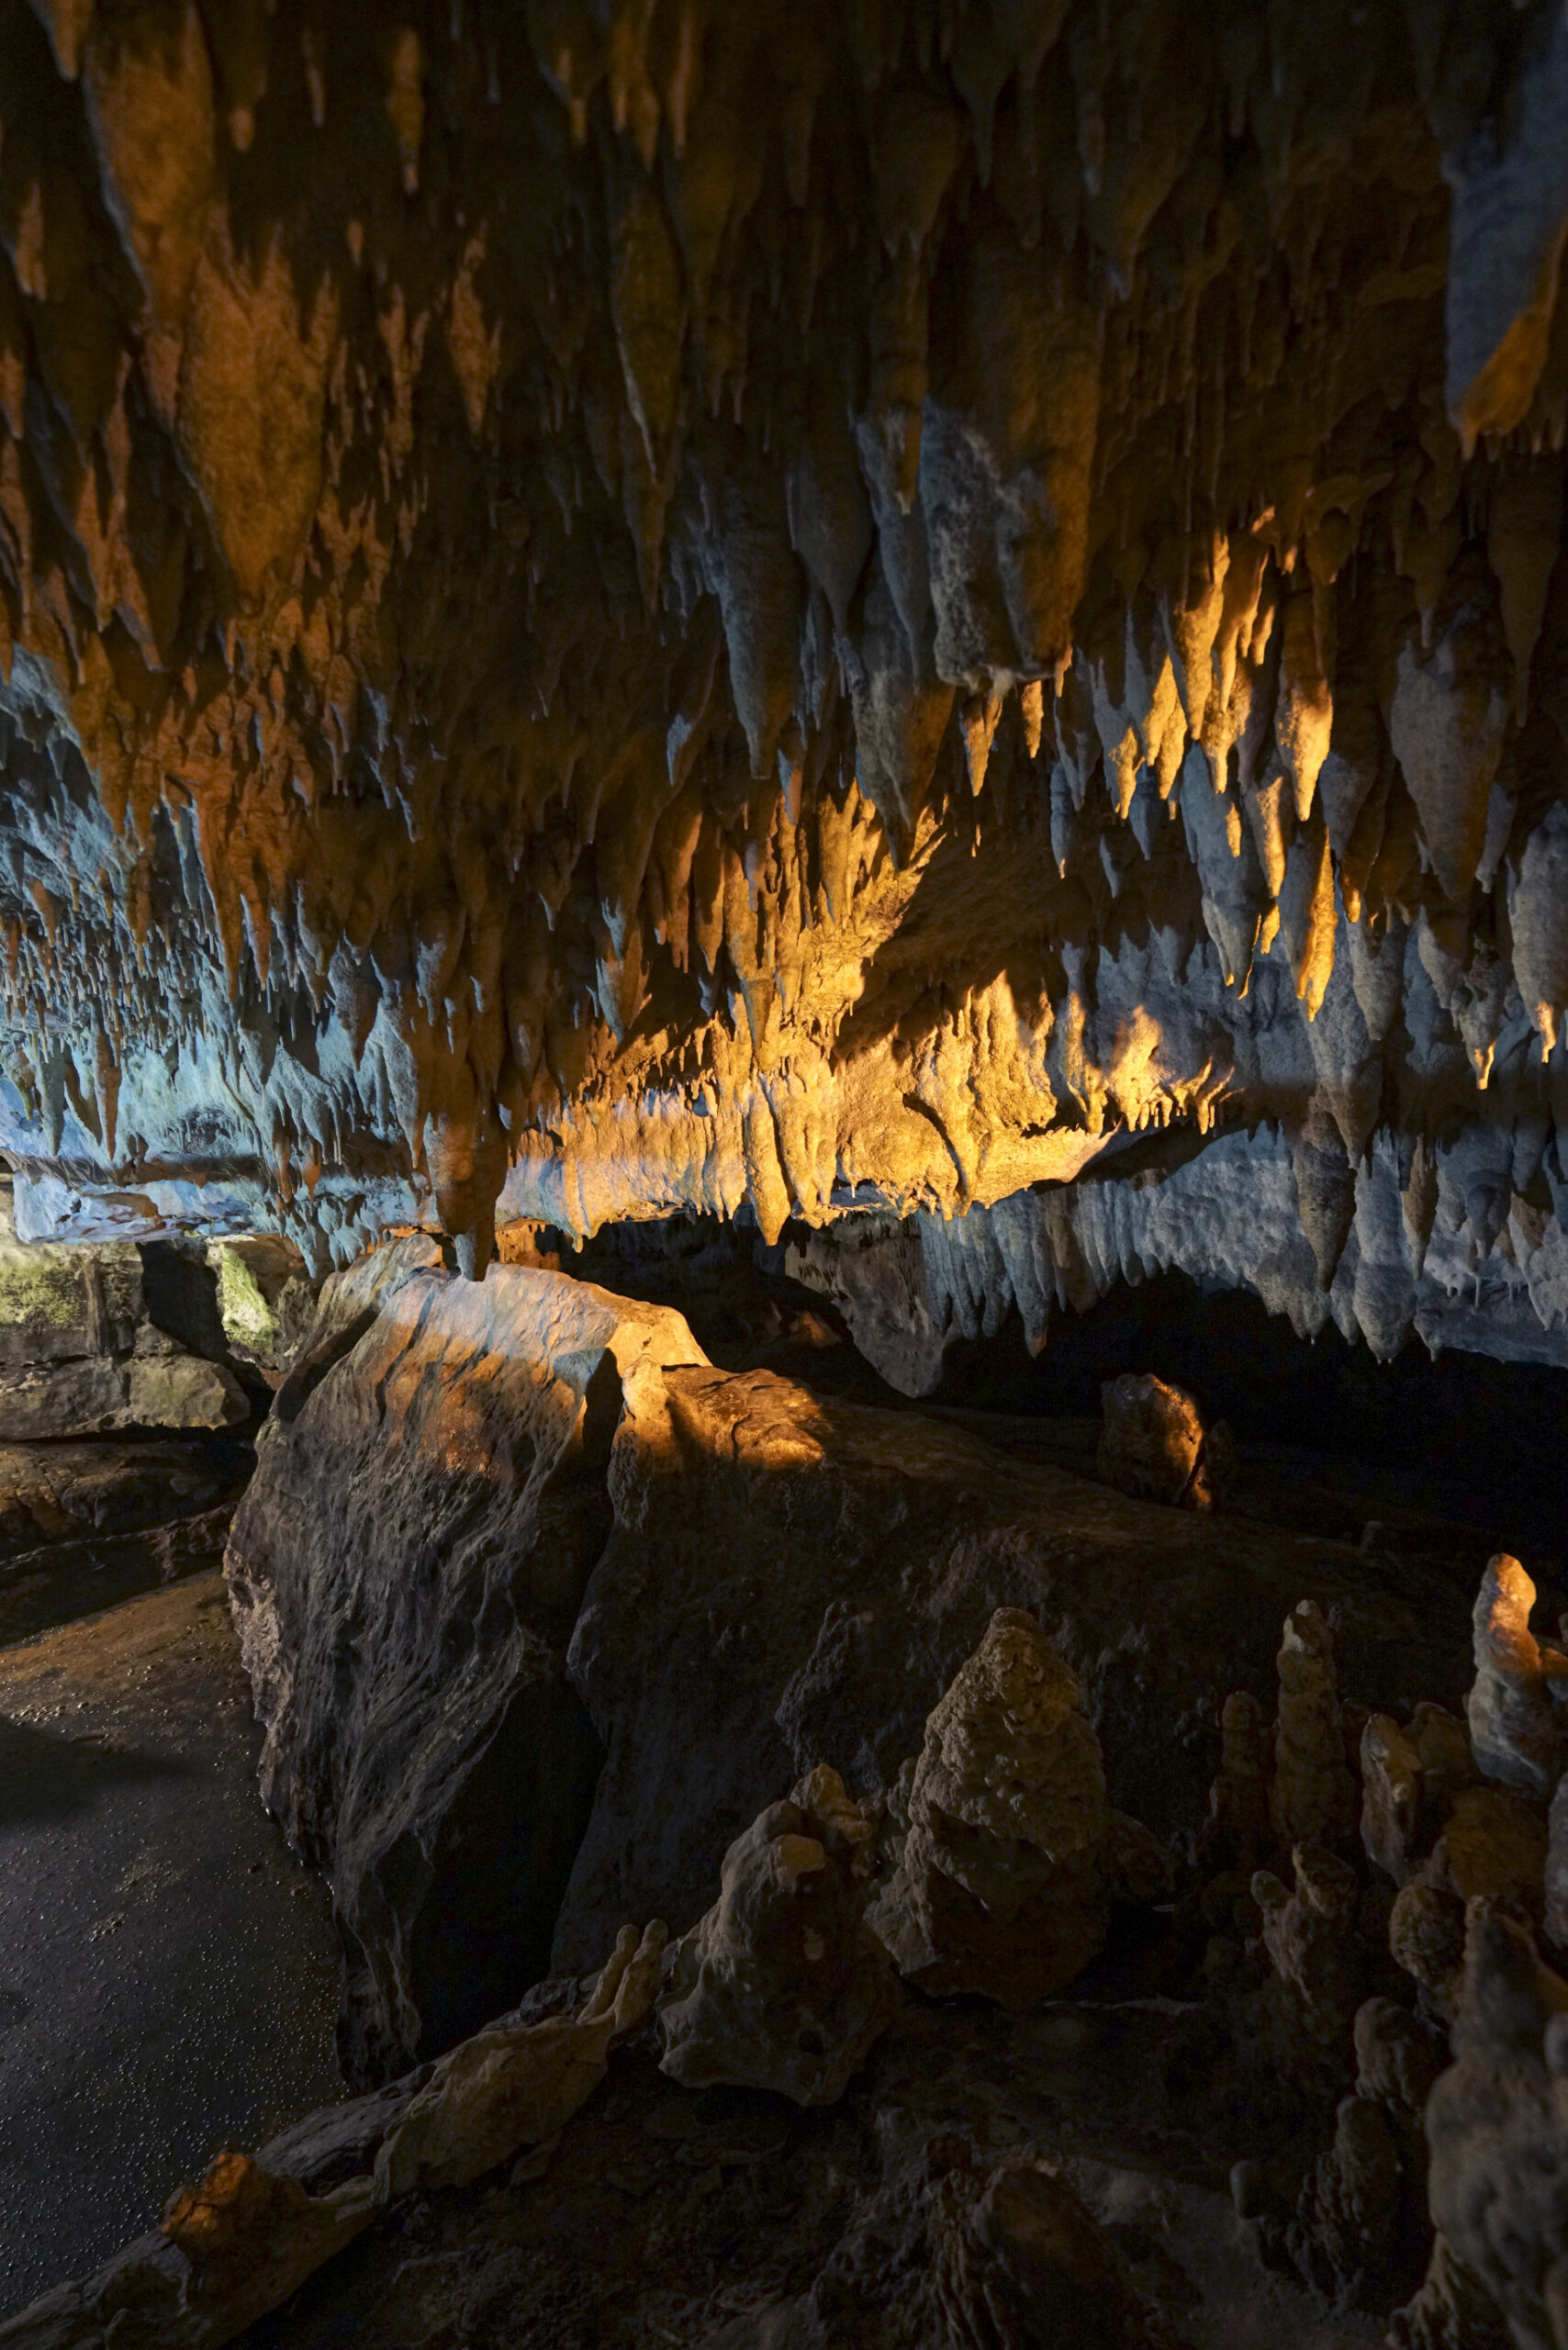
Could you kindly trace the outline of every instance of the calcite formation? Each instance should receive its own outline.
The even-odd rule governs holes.
[[[253,2155],[230,2148],[216,2154],[201,2179],[170,2197],[157,2232],[132,2242],[95,2274],[58,2288],[0,2325],[0,2340],[18,2350],[106,2350],[111,2343],[158,2344],[165,2350],[219,2350],[285,2301],[395,2200],[414,2192],[469,2183],[532,2143],[551,2144],[605,2076],[610,2049],[646,2020],[666,1942],[656,1923],[642,1932],[624,1927],[577,2013],[562,2017],[506,2016],[456,2046],[437,2065],[360,2098],[313,2113]]]
[[[843,2092],[894,2010],[896,1987],[885,1947],[865,1920],[878,1823],[848,1796],[837,1774],[820,1763],[782,1801],[767,1807],[725,1855],[717,1903],[674,1948],[659,2010],[663,2071],[690,2088],[726,2084],[778,2091],[803,2105],[832,2104]]]
[[[1100,1741],[1083,1713],[1079,1685],[1023,1610],[1002,1607],[928,1719],[921,1753],[902,1774],[890,1805],[901,1833],[896,1865],[868,1915],[906,1979],[935,1994],[978,1993],[1017,2009],[1065,1988],[1101,1949],[1107,1928],[1113,1886],[1121,1874],[1147,1874],[1149,1892],[1163,1888],[1159,1847],[1135,1822],[1118,1817],[1108,1802]]]
[[[1285,1621],[1278,1660],[1278,1713],[1273,1752],[1274,1773],[1270,1791],[1270,1816],[1278,1840],[1287,1846],[1301,1841],[1332,1842],[1348,1835],[1354,1820],[1354,1785],[1345,1753],[1331,1632],[1318,1604],[1305,1600]]]
[[[807,2293],[756,2318],[743,2317],[709,2337],[708,2350],[747,2350],[758,2338],[801,2350],[894,2350],[894,2345],[941,2342],[1001,2350],[1031,2350],[1038,2342],[1069,2341],[1088,2350],[1156,2350],[1162,2337],[1132,2288],[1113,2232],[1096,2221],[1058,2161],[1028,2144],[992,2165],[961,2140],[932,2131],[913,2148],[895,2147],[883,2182],[824,2262]]]
[[[1149,1374],[1125,1374],[1102,1389],[1103,1424],[1096,1455],[1096,1472],[1122,1490],[1183,1507],[1205,1510],[1218,1506],[1235,1464],[1234,1439],[1224,1421],[1206,1430],[1195,1398]]]
[[[237,1574],[262,1697],[286,1729],[274,1794],[322,1827],[352,1950],[359,2069],[398,2072],[409,2030],[452,2031],[454,1979],[476,1997],[531,1966],[515,1916],[492,1938],[457,1874],[421,1911],[422,1865],[510,1819],[515,1861],[561,1799],[540,1768],[574,1688],[605,1755],[560,1904],[554,1976],[436,2058],[245,2154],[225,2154],[166,2210],[162,2230],[0,2326],[17,2350],[91,2350],[152,2338],[211,2349],[280,2301],[265,2338],[303,2350],[368,2329],[378,2340],[507,2344],[567,2325],[628,2344],[678,2313],[705,2350],[903,2350],[940,2339],[1017,2350],[1051,2337],[1152,2350],[1183,2339],[1321,2341],[1405,2350],[1556,2350],[1568,2301],[1562,1795],[1509,1783],[1510,1742],[1473,1742],[1461,1714],[1411,1690],[1452,1687],[1462,1614],[1431,1592],[1419,1619],[1378,1579],[1390,1556],[1150,1504],[1017,1461],[927,1415],[853,1407],[691,1360],[678,1318],[520,1263],[469,1283],[416,1236],[328,1282],[316,1326],[281,1387]],[[1167,1808],[1174,1899],[1105,1933],[1111,1873],[1156,1856],[1109,1808],[1129,1784]],[[717,1824],[782,1751],[821,1751],[832,1734],[860,1792],[819,1759],[711,1862]],[[283,1569],[301,1460],[343,1499],[323,1550]],[[1250,1689],[1219,1701],[1222,1665],[1263,1679],[1282,1579],[1317,1585],[1286,1615],[1274,1728]],[[1495,1721],[1497,1559],[1482,1577],[1471,1713]],[[571,1973],[602,1905],[633,1888],[634,1915],[596,1977]],[[610,1528],[586,1587],[550,1504],[576,1476],[569,1516]],[[421,1494],[445,1494],[451,1582],[420,1554]],[[913,1692],[940,1673],[918,1764],[900,1767]],[[541,1869],[527,1883],[536,1921],[561,1885]],[[666,1951],[665,1896],[696,1924]],[[1248,2253],[1312,2288],[1314,2301],[1256,2272]],[[545,1589],[558,1646],[540,1669]],[[895,1956],[922,1996],[892,1997]]]
[[[1568,2042],[1561,2018],[1568,2011],[1568,1984],[1541,1961],[1524,1929],[1490,1905],[1478,1904],[1470,1924],[1462,2004],[1452,2037],[1454,2060],[1426,2100],[1426,2130],[1431,2151],[1430,2209],[1439,2233],[1432,2270],[1416,2308],[1442,2304],[1445,2269],[1453,2265],[1509,2343],[1545,2349],[1562,2339],[1568,2318],[1568,2182],[1563,2173],[1562,2122]]]
[[[1529,1627],[1537,1587],[1517,1559],[1501,1553],[1490,1561],[1474,1606],[1475,1677],[1467,1704],[1471,1741],[1478,1763],[1486,1775],[1537,1795],[1549,1794],[1557,1782],[1563,1762],[1562,1709],[1568,1706],[1568,1656],[1554,1643],[1538,1640]]]
[[[551,2143],[604,2078],[612,2044],[644,2022],[653,2004],[666,1942],[666,1927],[655,1921],[643,1930],[625,1926],[578,2013],[529,2021],[502,2019],[445,2054],[392,2125],[376,2153],[375,2175],[376,2200],[383,2205],[416,2189],[467,2185],[527,2146]]]
[[[1091,1288],[1137,1260],[1220,1270],[1308,1326],[1562,1360],[1568,906],[1562,471],[1568,352],[1556,314],[1568,33],[1551,0],[1106,10],[1091,0],[868,0],[722,9],[704,0],[263,9],[242,0],[6,0],[0,152],[0,1126],[32,1236],[281,1231],[322,1271],[389,1222],[440,1221],[472,1272],[490,1255],[496,1206],[572,1232],[696,1207],[849,1243],[866,1215],[926,1270],[913,1293],[934,1330]]]

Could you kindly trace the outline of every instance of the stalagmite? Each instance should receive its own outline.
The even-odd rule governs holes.
[[[712,1910],[673,1948],[659,2009],[663,2070],[691,2088],[722,2082],[776,2089],[808,2106],[836,2100],[890,2017],[896,1986],[881,1946],[864,1922],[875,1830],[830,1769],[819,1765],[781,1802],[771,1806],[725,1855],[720,1897]]]
[[[867,1915],[905,1978],[936,1994],[976,1990],[1013,2009],[1062,1988],[1093,1955],[1105,1933],[1112,1886],[1120,1876],[1134,1879],[1147,1895],[1160,1886],[1164,1858],[1151,1836],[1109,1808],[1097,1739],[1080,1711],[1077,1686],[1027,1615],[1000,1608],[984,1639],[927,1721],[924,1745],[894,1798],[902,1842],[895,1869]]]

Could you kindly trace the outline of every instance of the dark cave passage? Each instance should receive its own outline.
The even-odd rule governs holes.
[[[1031,1355],[1015,1308],[991,1338],[947,1337],[939,1382],[918,1401],[898,1393],[862,1354],[834,1302],[773,1270],[783,1250],[762,1250],[754,1234],[708,1219],[678,1219],[667,1225],[610,1226],[572,1254],[555,1234],[540,1240],[580,1277],[679,1308],[713,1360],[731,1371],[767,1368],[819,1392],[890,1409],[933,1408],[1060,1424],[1036,1432],[1033,1449],[1090,1472],[1104,1382],[1148,1371],[1193,1393],[1207,1417],[1224,1417],[1238,1438],[1251,1478],[1237,1506],[1282,1512],[1337,1539],[1356,1539],[1364,1522],[1387,1511],[1439,1572],[1446,1528],[1454,1572],[1472,1586],[1489,1549],[1511,1548],[1568,1603],[1568,1523],[1561,1463],[1568,1445],[1568,1372],[1552,1366],[1506,1362],[1453,1348],[1434,1356],[1414,1337],[1386,1363],[1329,1325],[1309,1341],[1250,1293],[1203,1285],[1179,1270],[1117,1286],[1084,1311],[1058,1307],[1040,1352]]]

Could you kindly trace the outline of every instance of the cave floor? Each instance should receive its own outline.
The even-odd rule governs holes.
[[[1233,2211],[1226,2166],[1239,2152],[1271,2153],[1278,2124],[1239,2111],[1234,2094],[1216,2104],[1204,2012],[1198,2001],[1145,1994],[1110,1967],[1075,1996],[1012,2019],[977,2000],[937,2004],[914,1998],[837,2106],[804,2111],[776,2094],[741,2089],[679,2090],[659,2073],[651,2027],[616,2052],[607,2077],[544,2162],[532,2156],[464,2190],[415,2194],[240,2341],[250,2350],[821,2350],[823,2340],[859,2350],[918,2350],[958,2338],[904,2299],[932,2255],[920,2221],[932,2179],[1028,2152],[1061,2168],[1112,2239],[1159,2350],[1382,2350],[1384,2322],[1366,2311],[1339,2311],[1255,2258]],[[809,2322],[801,2303],[814,2289],[828,2333]]]
[[[0,1651],[0,2310],[17,2306],[59,2279],[85,2270],[154,2221],[166,2196],[224,2143],[250,2144],[340,2092],[334,2053],[338,1963],[327,1895],[319,1881],[294,1864],[255,1796],[259,1739],[219,1573],[209,1571]]]

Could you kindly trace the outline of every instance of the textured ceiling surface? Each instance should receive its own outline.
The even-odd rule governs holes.
[[[568,0],[330,8],[279,0],[0,0],[0,1146],[16,1160],[24,1231],[279,1227],[324,1263],[388,1223],[436,1214],[481,1270],[498,1211],[587,1231],[613,1217],[750,1210],[766,1237],[861,1211],[918,1218],[946,1294],[1070,1291],[1133,1257],[1249,1281],[1307,1327],[1333,1313],[1386,1352],[1443,1308],[1447,1338],[1566,1360],[1568,1114],[1568,566],[1560,562],[1568,330],[1553,304],[1568,210],[1568,18],[1560,6],[1432,0],[1283,6],[1073,0]]]

